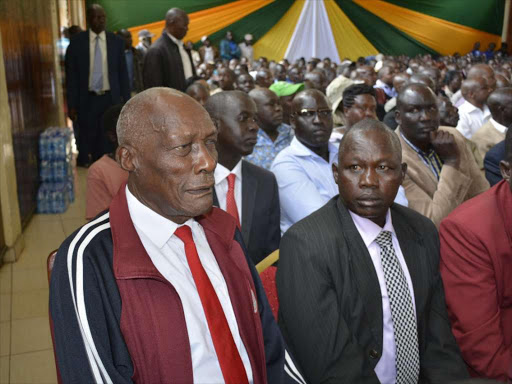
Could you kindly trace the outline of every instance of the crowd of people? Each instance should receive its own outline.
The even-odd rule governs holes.
[[[67,106],[77,134],[80,165],[88,166],[86,218],[92,220],[68,238],[58,251],[51,283],[50,297],[58,370],[64,382],[289,383],[470,383],[474,377],[494,382],[512,382],[512,135],[512,61],[504,44],[498,52],[492,44],[482,53],[477,43],[469,54],[435,57],[427,54],[414,57],[379,55],[336,63],[327,58],[272,61],[254,57],[251,34],[239,44],[229,30],[217,49],[205,35],[198,48],[184,40],[188,29],[188,15],[175,7],[166,13],[164,31],[154,43],[152,34],[143,29],[134,48],[130,31],[105,32],[105,11],[94,4],[87,9],[88,29],[72,37],[66,55]],[[277,249],[280,257],[273,267],[279,309],[276,319],[256,267]]]

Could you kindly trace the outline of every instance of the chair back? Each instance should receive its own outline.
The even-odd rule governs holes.
[[[273,265],[279,260],[279,250],[276,250],[255,266],[260,276],[262,283],[264,289],[273,314],[277,322],[277,316],[278,312],[279,304],[276,285],[275,278],[277,267]]]

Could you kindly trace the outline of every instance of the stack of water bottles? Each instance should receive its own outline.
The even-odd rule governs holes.
[[[37,207],[38,213],[61,213],[66,211],[70,203],[74,201],[74,192],[72,170],[72,131],[66,127],[50,127],[41,133],[39,140],[39,150],[40,166],[39,171],[41,183],[38,191],[37,202]]]

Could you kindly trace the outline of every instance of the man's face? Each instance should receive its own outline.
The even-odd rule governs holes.
[[[366,94],[357,95],[354,100],[354,104],[348,109],[344,108],[344,113],[347,127],[351,127],[358,122],[366,118],[377,119],[376,112],[377,104],[375,99],[372,95]]]
[[[126,31],[126,32],[122,34],[122,36],[125,42],[125,49],[130,49],[132,46],[133,42],[131,33],[128,31]]]
[[[261,87],[266,88],[270,87],[271,86],[273,82],[273,78],[271,72],[267,69],[262,69],[258,71],[256,79],[256,84]]]
[[[228,31],[226,34],[226,38],[229,40],[232,40],[233,39],[233,35],[231,31]]]
[[[177,222],[183,222],[190,218],[201,215],[209,211],[213,202],[214,170],[217,163],[217,131],[207,113],[194,101],[188,97],[180,97],[164,94],[155,103],[146,105],[146,112],[141,118],[146,121],[145,128],[148,132],[142,140],[128,150],[131,154],[128,160],[120,153],[121,163],[124,169],[130,170],[129,183],[130,190],[146,205],[161,215]],[[126,149],[120,148],[122,154]]]
[[[218,75],[219,85],[221,89],[226,90],[233,90],[234,88],[234,80],[232,74],[225,68],[223,68],[219,70]]]
[[[381,69],[380,77],[381,81],[388,85],[392,87],[393,85],[393,79],[395,72],[395,67],[389,65],[382,68]]]
[[[237,154],[241,156],[246,156],[251,154],[257,141],[257,137],[258,127],[255,120],[256,114],[256,105],[249,96],[243,95],[246,97],[237,97],[232,99],[226,107],[226,112],[220,120],[219,125],[219,133],[218,146],[219,150]]]
[[[451,91],[455,93],[456,92],[461,88],[462,78],[463,77],[459,74],[458,74],[456,75],[455,75],[451,82],[448,85]]]
[[[332,114],[325,96],[315,92],[314,94],[309,94],[300,98],[294,108],[295,113],[291,117],[290,122],[294,128],[297,139],[308,148],[316,148],[325,146],[328,142],[331,134],[333,125]]]
[[[169,24],[168,30],[176,39],[181,40],[185,37],[188,31],[189,19],[187,15],[182,15],[180,16],[175,18],[174,22],[170,25]]]
[[[430,144],[430,132],[438,130],[440,118],[435,96],[431,90],[425,87],[418,87],[406,89],[406,93],[402,99],[403,101],[396,113],[396,122],[400,125],[402,133],[410,142],[418,147],[428,147]]]
[[[392,205],[400,186],[404,179],[406,166],[401,164],[398,149],[393,146],[388,133],[381,131],[371,130],[353,135],[348,138],[349,142],[344,145],[343,151],[340,151],[338,165],[333,164],[333,173],[335,181],[339,187],[340,197],[346,207],[351,211],[360,216],[371,220],[381,227],[385,224],[385,220],[388,209]]]
[[[148,37],[144,37],[142,41],[143,41],[144,45],[146,45],[148,48],[152,43],[152,37],[150,36],[146,36]]]
[[[303,76],[302,72],[299,68],[295,67],[294,67],[289,70],[289,78],[294,84],[303,82]]]
[[[471,92],[472,94],[472,99],[479,104],[485,104],[489,96],[495,89],[496,88],[492,89],[488,86],[488,82],[482,77],[481,77],[473,79],[475,80],[481,85],[477,87]]]
[[[271,91],[267,91],[256,100],[257,106],[257,114],[258,120],[262,126],[268,127],[272,127],[276,128],[282,123],[283,119],[283,110],[276,94]]]
[[[326,81],[327,83],[326,78],[323,72],[312,72],[308,74],[307,73],[306,79],[307,77],[307,82],[311,85],[307,87],[310,88],[318,90],[324,94],[326,93],[326,85],[327,87]]]
[[[449,99],[445,97],[441,97],[438,102],[438,106],[440,118],[440,124],[444,126],[456,127],[459,120],[459,116],[457,108],[453,106]]]
[[[255,88],[254,81],[254,80],[251,75],[247,74],[248,73],[244,73],[240,75],[239,75],[237,79],[237,88],[246,93],[248,93],[253,89]]]
[[[360,79],[370,86],[374,86],[376,82],[377,76],[373,68],[372,68],[368,66],[362,66],[358,68],[357,67],[356,73],[357,71],[357,78]]]
[[[233,72],[239,63],[238,59],[231,59],[229,63],[229,69],[233,70]]]
[[[94,33],[98,34],[105,30],[106,22],[106,15],[104,10],[100,7],[96,7],[91,11],[88,22],[89,26],[89,27]]]

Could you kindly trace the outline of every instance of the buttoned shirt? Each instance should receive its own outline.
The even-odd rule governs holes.
[[[177,39],[171,34],[167,32],[168,37],[178,46],[179,51],[182,61],[185,79],[187,79],[193,76],[193,73],[191,60],[188,54],[183,45],[182,41]],[[174,69],[169,69],[172,70]]]
[[[397,97],[398,94],[394,88],[395,87],[391,87],[387,84],[378,79],[375,84],[374,88],[379,88],[383,89],[386,94],[389,98]]]
[[[90,56],[89,79],[89,90],[92,91],[92,76],[94,69],[94,64],[96,45],[96,37],[99,36],[99,47],[101,52],[102,58],[103,87],[101,91],[110,91],[110,86],[108,72],[108,64],[107,51],[106,34],[104,30],[97,35],[96,33],[89,29]]]
[[[499,123],[491,117],[490,120],[490,121],[495,129],[499,132],[503,134],[507,134],[506,133],[508,129],[507,127]]]
[[[234,187],[235,191],[235,200],[239,217],[240,223],[242,222],[242,161],[240,160],[234,168],[230,171],[225,167],[219,163],[218,163],[214,173],[215,183],[215,191],[219,202],[219,206],[222,210],[226,210],[226,200],[228,189],[228,182],[227,178],[231,173],[235,175],[235,183]]]
[[[212,46],[206,47],[205,45],[204,57],[204,61],[205,63],[214,62],[215,60],[215,52],[213,47]]]
[[[470,139],[477,130],[492,117],[489,108],[485,104],[483,110],[477,107],[472,104],[467,100],[465,100],[458,110],[460,118],[456,128],[462,135],[468,139]]]
[[[332,165],[337,159],[338,150],[336,146],[330,143],[328,144],[329,158],[328,162],[301,143],[295,136],[290,145],[279,153],[272,164],[271,171],[275,174],[278,185],[281,210],[281,232],[284,233],[291,225],[312,213],[324,205],[333,197],[338,194],[338,188],[333,178]]]
[[[129,213],[141,242],[156,268],[162,275],[176,290],[180,298],[183,308],[191,350],[192,363],[194,382],[211,384],[224,382],[224,380],[201,301],[191,272],[187,260],[183,242],[174,234],[177,228],[181,226],[161,216],[140,202],[126,187],[126,194]],[[236,346],[241,357],[250,383],[252,383],[252,371],[248,355],[241,338],[226,283],[215,257],[209,245],[202,226],[192,218],[182,224],[190,226],[200,261],[206,272],[218,297],[225,315]]]
[[[270,170],[272,163],[279,152],[290,145],[293,137],[293,129],[288,125],[283,123],[277,128],[278,136],[275,141],[272,141],[265,131],[260,128],[257,135],[257,142],[251,155],[247,156],[245,159],[250,162],[265,169]]]
[[[419,157],[425,165],[427,165],[434,174],[439,181],[441,170],[442,170],[443,162],[436,152],[431,148],[429,152],[427,153],[424,152],[409,141],[403,134],[400,129],[400,134],[406,143],[417,153]]]
[[[396,353],[396,348],[394,336],[393,320],[383,267],[380,253],[381,249],[375,240],[382,230],[391,232],[392,236],[392,244],[401,268],[405,276],[411,297],[415,315],[416,315],[414,292],[411,278],[392,223],[391,213],[388,209],[385,226],[382,228],[370,220],[362,217],[350,211],[349,212],[356,227],[369,253],[376,272],[380,288],[382,305],[383,323],[383,335],[382,354],[375,368],[375,372],[381,384],[394,384],[396,380],[396,365],[395,361]]]
[[[251,63],[252,63],[254,55],[254,50],[252,45],[248,45],[244,42],[243,42],[239,44],[239,45],[241,52],[241,56],[247,58],[250,64]]]

